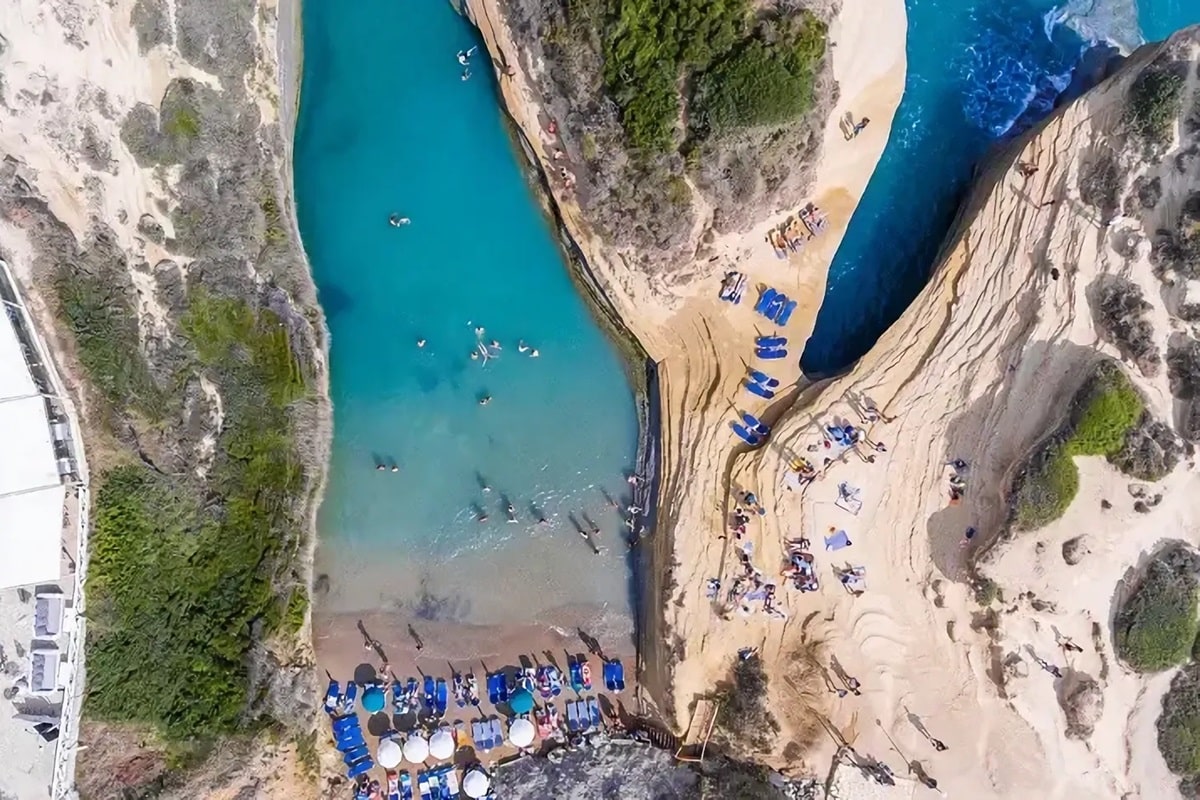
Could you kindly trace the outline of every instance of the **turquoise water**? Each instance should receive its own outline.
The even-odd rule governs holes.
[[[617,617],[630,615],[630,581],[624,522],[601,493],[628,494],[624,475],[632,468],[638,438],[634,400],[622,363],[570,281],[550,224],[544,219],[502,123],[491,68],[476,54],[472,79],[463,82],[455,53],[478,43],[474,31],[442,0],[356,0],[352,3],[304,2],[304,76],[296,148],[296,192],[300,227],[332,334],[331,379],[335,432],[328,491],[320,512],[319,569],[332,576],[324,610],[337,612],[387,608],[426,618],[475,623],[526,621],[566,607],[604,607]],[[476,326],[503,348],[486,365],[469,357],[477,345]],[[586,525],[584,514],[601,528],[596,556],[572,526],[571,515]],[[392,212],[412,218],[405,228],[387,224]],[[537,358],[518,352],[522,339],[540,352]],[[514,504],[519,522],[507,523],[504,503]],[[395,461],[399,473],[374,468]]]
[[[1039,0],[1011,0],[1002,4],[983,0],[908,0],[908,68],[905,91],[887,146],[831,266],[825,298],[800,363],[805,372],[814,378],[839,372],[861,357],[908,305],[923,286],[977,161],[1020,120],[1020,127],[1045,114],[1067,82],[1088,37],[1134,46],[1140,41],[1138,26],[1148,41],[1164,38],[1177,29],[1200,21],[1200,3],[1195,0],[1146,0],[1135,7],[1129,0],[1075,0],[1067,4]]]

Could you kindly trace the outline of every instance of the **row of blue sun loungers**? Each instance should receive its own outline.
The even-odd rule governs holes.
[[[770,427],[753,415],[747,412],[742,412],[742,419],[746,424],[735,422],[730,425],[739,437],[749,445],[756,446],[761,443],[770,433]]]
[[[421,800],[451,800],[459,796],[457,777],[451,764],[418,774],[418,789]]]
[[[774,359],[780,359],[787,356],[787,352],[786,347],[787,341],[786,337],[774,336],[760,336],[756,338],[756,356],[760,358],[769,360]]]
[[[594,728],[598,729],[602,727],[603,722],[599,704],[595,697],[590,697],[585,700],[567,701],[566,706],[568,732],[573,733],[582,733]]]
[[[343,754],[343,762],[347,769],[346,776],[352,780],[368,772],[376,766],[370,753],[370,749],[363,736],[357,714],[351,713],[343,716],[332,717],[332,728],[337,750]]]
[[[472,722],[472,739],[476,749],[485,752],[501,745],[504,741],[504,736],[499,718]]]

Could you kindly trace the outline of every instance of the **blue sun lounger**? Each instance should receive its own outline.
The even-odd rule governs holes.
[[[347,772],[347,778],[352,780],[367,773],[376,765],[369,754],[354,764],[350,766]]]
[[[428,774],[423,772],[418,774],[418,789],[421,800],[433,800],[433,796],[429,782]]]
[[[571,688],[578,693],[583,690],[582,666],[577,660],[573,659],[568,663],[569,671],[569,679]]]
[[[364,743],[344,753],[343,758],[344,763],[349,767],[358,762],[364,756],[369,755],[369,747]]]
[[[763,291],[754,307],[756,312],[765,314],[768,306],[774,299],[778,293],[774,288],[768,288]]]
[[[573,701],[566,702],[567,716],[567,721],[568,731],[575,734],[581,730],[578,709]]]
[[[399,779],[399,774],[397,774],[394,789],[391,784],[391,777],[389,774],[389,791],[387,796],[388,800],[401,800],[401,795]]]
[[[413,795],[413,790],[411,777],[407,771],[400,772],[400,784],[402,800],[414,800]]]
[[[749,445],[754,446],[761,444],[762,438],[752,433],[744,426],[738,422],[732,422],[731,426],[737,436]],[[605,683],[606,687],[612,689],[609,685],[609,670],[606,664],[605,669]]]
[[[608,691],[614,691],[615,685],[613,681],[613,676],[612,663],[606,660],[603,664],[603,678],[605,686]]]
[[[494,716],[490,721],[490,728],[493,747],[500,747],[504,742],[504,735],[500,720]]]
[[[779,293],[767,303],[763,315],[774,322],[789,301],[786,295]]]
[[[757,336],[755,342],[756,346],[762,348],[769,348],[784,347],[787,343],[787,338],[779,336]]]
[[[742,412],[742,418],[748,427],[753,433],[765,436],[769,434],[771,428],[749,412]]]
[[[613,660],[613,679],[614,687],[613,691],[620,693],[625,689],[624,672],[623,665],[620,660]]]
[[[756,357],[766,360],[773,360],[785,358],[787,355],[787,349],[769,349],[757,348],[755,352]]]
[[[358,718],[353,714],[344,714],[333,718],[331,726],[335,734],[359,726]]]
[[[448,704],[448,691],[447,682],[442,678],[438,678],[436,682],[436,689],[435,702],[436,712],[439,717],[444,717],[446,713]]]
[[[762,386],[747,379],[744,383],[745,388],[751,393],[759,397],[766,399],[770,399],[775,396],[775,392],[771,390],[763,388]]]
[[[579,721],[579,727],[581,732],[587,731],[591,726],[587,707],[584,699],[573,702],[576,709],[576,715]]]
[[[774,318],[777,324],[781,326],[786,326],[794,309],[796,308],[797,302],[793,300],[787,302]]]
[[[435,703],[435,682],[433,676],[424,676],[422,692],[422,701],[425,712],[429,714],[433,714]]]
[[[509,695],[509,687],[507,679],[503,673],[498,673],[498,696],[500,704],[508,701]]]
[[[352,681],[348,683],[342,702],[342,713],[349,714],[355,710],[358,687],[357,683]]]
[[[324,708],[325,712],[332,715],[337,710],[337,706],[340,698],[340,687],[338,681],[331,678],[326,693],[324,703]]]
[[[602,719],[601,710],[598,701],[594,696],[587,699],[587,708],[592,726],[598,728],[602,726]]]
[[[498,679],[502,680],[502,676],[497,673],[489,673],[486,678],[486,683],[489,702],[495,706],[499,701],[499,688]]]
[[[778,379],[772,378],[765,373],[757,370],[750,370],[749,374],[751,378],[755,382],[766,388],[776,388],[779,384]]]

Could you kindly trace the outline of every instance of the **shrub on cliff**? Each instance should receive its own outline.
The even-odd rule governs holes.
[[[1173,678],[1170,688],[1163,698],[1160,715],[1157,721],[1157,744],[1166,764],[1173,773],[1182,777],[1181,788],[1185,797],[1195,797],[1194,791],[1200,772],[1200,664],[1192,663],[1187,665]],[[1194,793],[1187,793],[1190,786]]]
[[[1119,455],[1124,447],[1128,433],[1142,417],[1144,404],[1124,373],[1112,362],[1101,362],[1072,400],[1069,418],[1032,456],[1019,477],[1014,491],[1015,523],[1019,529],[1028,530],[1039,528],[1062,516],[1078,491],[1078,470],[1073,460],[1075,456],[1102,455],[1112,459]]]
[[[1160,353],[1154,339],[1154,327],[1145,314],[1153,308],[1145,299],[1141,289],[1138,285],[1124,278],[1112,277],[1101,282],[1094,292],[1094,305],[1097,328],[1104,338],[1117,347],[1123,357],[1134,362],[1145,376],[1153,376],[1157,374],[1160,362]]]
[[[1156,555],[1147,568],[1144,577],[1119,609],[1114,620],[1114,648],[1118,656],[1138,672],[1159,671],[1173,667],[1188,659],[1197,635],[1197,569],[1200,561],[1194,553],[1181,547],[1170,547]]]
[[[1149,144],[1160,145],[1168,143],[1171,139],[1175,122],[1181,112],[1183,92],[1186,84],[1185,78],[1171,65],[1154,64],[1143,70],[1129,88],[1126,120],[1132,131]]]
[[[731,680],[720,687],[715,698],[719,705],[717,714],[716,723],[726,744],[734,751],[745,750],[761,753],[770,751],[775,735],[779,730],[779,724],[766,705],[768,678],[761,659],[757,654],[746,659],[738,658],[734,666]]]
[[[826,28],[821,21],[806,12],[794,26],[786,26],[777,32],[775,42],[756,36],[717,63],[697,79],[694,107],[699,127],[707,132],[720,133],[743,127],[780,123],[801,116],[812,107],[815,73],[824,52]]]
[[[1143,414],[1137,425],[1130,429],[1120,452],[1109,459],[1121,472],[1141,480],[1152,481],[1160,480],[1172,471],[1178,463],[1182,448],[1178,438],[1168,425],[1154,419],[1148,412]]]
[[[95,496],[89,593],[88,682],[87,713],[99,719],[154,723],[171,741],[235,730],[249,703],[246,661],[256,627],[283,623],[298,629],[306,609],[304,596],[283,586],[275,565],[287,563],[299,541],[290,511],[304,479],[292,451],[287,406],[304,393],[304,381],[276,315],[256,310],[240,301],[212,296],[197,287],[181,326],[199,367],[213,379],[221,393],[224,415],[217,456],[202,494],[143,465],[122,466],[104,475]]]

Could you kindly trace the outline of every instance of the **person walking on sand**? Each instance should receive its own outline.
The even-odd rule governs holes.
[[[410,636],[414,641],[416,649],[419,653],[424,647],[422,638],[412,625],[413,624],[408,624],[408,632]]]

